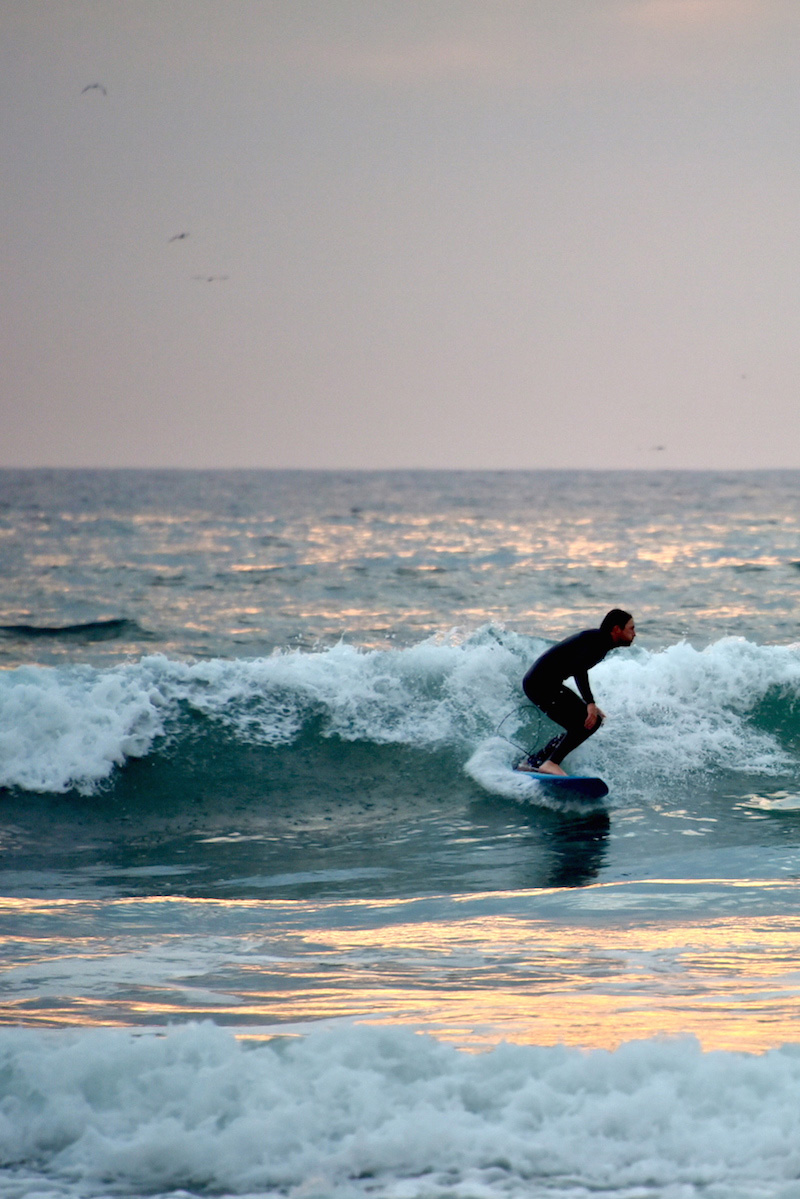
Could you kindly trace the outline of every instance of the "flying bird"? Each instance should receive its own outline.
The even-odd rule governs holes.
[[[85,94],[87,92],[91,90],[98,90],[105,96],[107,96],[107,90],[101,83],[95,82],[83,88],[81,94]]]
[[[212,275],[208,276],[204,275],[194,275],[193,279],[211,283],[211,282],[226,280],[230,277],[227,275]]]
[[[182,232],[172,236],[168,240],[168,242],[172,242],[178,240],[185,239],[189,237],[189,233],[188,231]]]

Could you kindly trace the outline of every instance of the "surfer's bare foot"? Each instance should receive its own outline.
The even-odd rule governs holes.
[[[537,771],[538,767],[534,766],[528,759],[523,759],[517,763],[514,768],[519,771],[532,773]]]
[[[538,766],[538,772],[543,773],[560,776],[566,776],[566,772],[560,765],[555,763],[548,759]]]

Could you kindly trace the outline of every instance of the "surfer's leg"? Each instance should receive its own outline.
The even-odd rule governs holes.
[[[587,711],[586,705],[575,696],[575,702],[569,701],[573,717],[567,730],[556,749],[550,754],[549,761],[554,764],[560,766],[565,757],[583,743],[598,730],[602,722],[598,720],[596,724],[590,729],[585,728],[585,723]],[[564,690],[569,696],[574,693]]]
[[[541,751],[544,755],[542,762],[535,767],[545,773],[565,774],[561,764],[564,758],[597,731],[601,724],[599,720],[592,729],[586,729],[585,724],[588,706],[570,689],[562,686],[555,696],[551,697],[546,707],[540,704],[548,717],[565,728],[565,733],[555,738]]]
[[[551,760],[553,755],[561,744],[567,733],[559,733],[549,740],[544,747],[529,756],[528,762],[531,767],[538,769],[544,761]]]
[[[529,673],[523,680],[523,689],[529,701],[545,715],[566,729],[564,722],[558,719],[558,715],[551,715],[551,709],[558,704],[559,692],[565,689],[561,687],[554,689],[540,690],[535,687]],[[538,771],[543,762],[550,760],[552,754],[556,750],[567,733],[557,733],[544,747],[531,753],[516,768],[525,770]]]

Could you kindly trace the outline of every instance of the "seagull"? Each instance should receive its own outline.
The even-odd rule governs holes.
[[[105,96],[107,96],[107,91],[105,87],[100,83],[96,82],[86,86],[82,90],[81,94],[85,94],[87,92],[91,90],[98,90]]]
[[[185,239],[189,237],[189,231],[185,232],[182,232],[172,236],[168,240],[168,242],[172,242],[178,240]]]

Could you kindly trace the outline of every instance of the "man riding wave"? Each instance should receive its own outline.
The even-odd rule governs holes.
[[[588,671],[605,657],[609,651],[619,646],[629,646],[635,638],[635,624],[631,614],[616,607],[606,614],[599,628],[585,630],[568,638],[549,649],[536,660],[524,677],[522,685],[527,698],[565,731],[552,739],[546,746],[517,765],[517,769],[564,776],[566,772],[561,765],[564,758],[598,730],[605,715],[596,705],[589,682]],[[573,677],[580,695],[564,684],[564,679]]]

